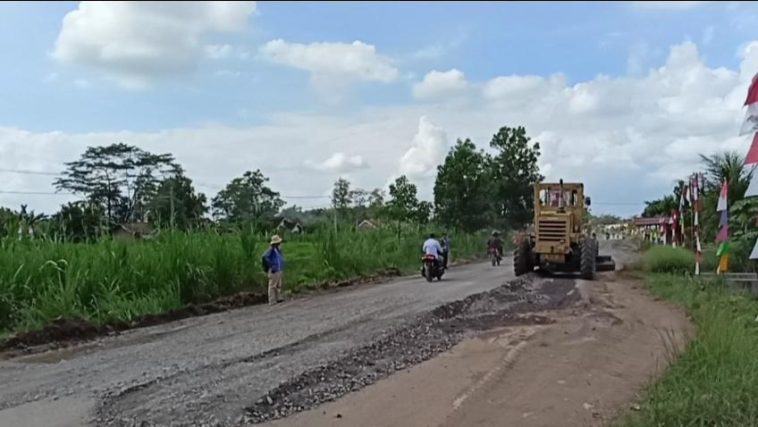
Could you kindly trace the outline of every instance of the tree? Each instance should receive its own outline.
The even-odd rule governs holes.
[[[153,154],[122,142],[108,146],[88,147],[78,160],[66,163],[66,168],[53,185],[60,191],[67,191],[83,196],[89,201],[100,204],[104,208],[107,218],[111,224],[143,219],[147,202],[152,196],[159,182],[168,177],[181,173],[181,168],[175,161],[171,154]]]
[[[340,178],[334,183],[334,187],[332,193],[332,207],[341,213],[339,214],[344,214],[349,208],[352,202],[351,196],[350,183],[345,178]]]
[[[668,195],[660,199],[649,201],[645,201],[646,206],[642,213],[642,217],[649,218],[659,216],[667,216],[671,214],[672,210],[677,209],[679,205],[679,200],[673,195]]]
[[[262,174],[260,170],[246,172],[240,177],[235,178],[212,199],[213,214],[218,219],[233,223],[251,222],[258,223],[267,220],[272,220],[285,203],[280,197],[279,193],[272,190],[265,184],[270,180]]]
[[[521,228],[533,220],[533,185],[545,179],[539,172],[538,160],[540,155],[540,146],[538,142],[532,143],[523,127],[512,128],[502,127],[492,138],[490,145],[498,153],[493,157],[492,168],[494,187],[494,197],[496,201],[495,211],[504,227],[511,229]]]
[[[415,218],[418,223],[422,225],[427,225],[430,221],[433,208],[433,203],[426,201],[420,201],[417,206],[415,213]]]
[[[376,218],[382,215],[385,205],[385,194],[383,190],[377,188],[372,190],[368,197],[367,204],[368,202],[368,215],[372,217],[372,218]]]
[[[161,181],[148,203],[151,222],[159,226],[186,230],[200,225],[208,209],[206,196],[202,193],[196,193],[191,180],[182,174]]]
[[[728,184],[728,200],[730,208],[737,202],[742,201],[749,183],[752,170],[747,170],[744,166],[744,158],[741,154],[730,151],[726,151],[709,156],[700,155],[705,171],[705,193],[702,199],[702,206],[700,219],[703,232],[702,239],[706,241],[714,238],[719,228],[720,215],[716,212],[716,208],[722,184],[725,180]]]
[[[475,145],[467,138],[465,141],[458,140],[455,146],[450,150],[442,164],[438,166],[434,189],[434,200],[437,218],[442,224],[471,232],[484,228],[492,218],[491,192],[492,188],[491,171],[491,159],[481,150],[477,151]]]
[[[78,201],[66,204],[61,207],[60,211],[51,216],[51,230],[54,236],[66,241],[79,243],[84,242],[93,241],[109,230],[105,227],[106,219],[105,212],[99,204],[86,201]]]
[[[416,185],[410,182],[406,176],[403,175],[396,179],[394,183],[389,185],[389,191],[390,199],[386,205],[386,213],[389,219],[399,221],[416,219],[416,213],[418,208],[417,189]]]

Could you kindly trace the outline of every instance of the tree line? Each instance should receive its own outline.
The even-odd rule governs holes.
[[[423,226],[432,222],[441,226],[471,232],[486,228],[517,229],[530,222],[533,214],[533,184],[542,180],[538,165],[540,146],[528,137],[523,127],[501,127],[489,142],[490,153],[480,149],[469,139],[458,139],[437,169],[433,201],[419,200],[417,187],[405,176],[400,176],[389,186],[387,195],[382,189],[366,190],[352,187],[346,179],[340,178],[334,183],[330,209],[304,210],[296,206],[286,207],[280,193],[272,189],[268,178],[259,170],[248,171],[230,181],[212,199],[198,190],[171,153],[157,154],[122,143],[87,148],[79,159],[66,163],[63,171],[53,184],[56,190],[76,195],[80,200],[64,204],[59,211],[49,216],[27,212],[25,205],[18,213],[4,207],[0,212],[0,233],[7,235],[15,231],[12,220],[32,230],[34,225],[45,221],[51,234],[68,241],[89,241],[130,222],[146,222],[161,228],[188,230],[204,227],[245,224],[269,230],[282,218],[303,222],[327,222],[354,223],[364,219],[381,220],[399,224],[410,223]]]

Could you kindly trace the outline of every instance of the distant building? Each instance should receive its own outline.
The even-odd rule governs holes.
[[[277,230],[282,231],[288,231],[294,234],[300,234],[304,232],[304,229],[300,222],[295,220],[291,220],[286,218],[282,218],[278,226],[277,225]]]
[[[377,229],[378,225],[373,221],[366,219],[357,224],[356,228],[359,230],[370,230]]]

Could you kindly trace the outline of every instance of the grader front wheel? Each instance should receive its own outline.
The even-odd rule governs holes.
[[[585,280],[594,280],[596,271],[596,263],[597,243],[594,239],[586,238],[581,245],[580,269],[581,277]]]

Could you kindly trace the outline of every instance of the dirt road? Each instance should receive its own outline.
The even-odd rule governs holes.
[[[662,303],[656,303],[638,287],[638,282],[621,279],[606,279],[600,283],[578,282],[581,299],[568,309],[544,313],[556,323],[497,328],[463,341],[448,352],[331,403],[264,425],[272,427],[372,426],[435,426],[444,427],[467,426],[604,426],[621,412],[630,409],[644,386],[659,376],[667,365],[672,350],[683,349],[691,329],[686,317],[677,310]]]
[[[527,279],[500,286],[513,277],[509,262],[498,268],[482,264],[453,268],[441,283],[427,284],[420,276],[293,301],[274,307],[258,306],[141,329],[65,350],[0,361],[0,426],[159,425],[243,425],[274,420],[275,425],[491,425],[492,420],[518,420],[518,425],[553,425],[549,421],[561,420],[560,425],[582,425],[585,420],[600,420],[654,374],[664,350],[658,332],[665,324],[677,332],[687,329],[685,319],[675,310],[656,302],[621,282],[595,282],[590,286],[571,279]],[[611,247],[616,257],[624,261],[628,253]]]
[[[385,331],[441,304],[497,287],[512,277],[512,269],[507,263],[497,269],[482,263],[452,268],[442,282],[427,283],[419,276],[374,286],[365,286],[288,302],[275,307],[257,306],[132,331],[67,350],[0,361],[0,426],[79,426],[88,421],[95,425],[116,419],[120,425],[129,425],[129,419],[144,420],[157,425],[191,425],[218,422],[222,425],[233,424],[243,415],[243,408],[287,379],[319,366],[350,349],[371,342]],[[97,411],[111,419],[97,421]]]

